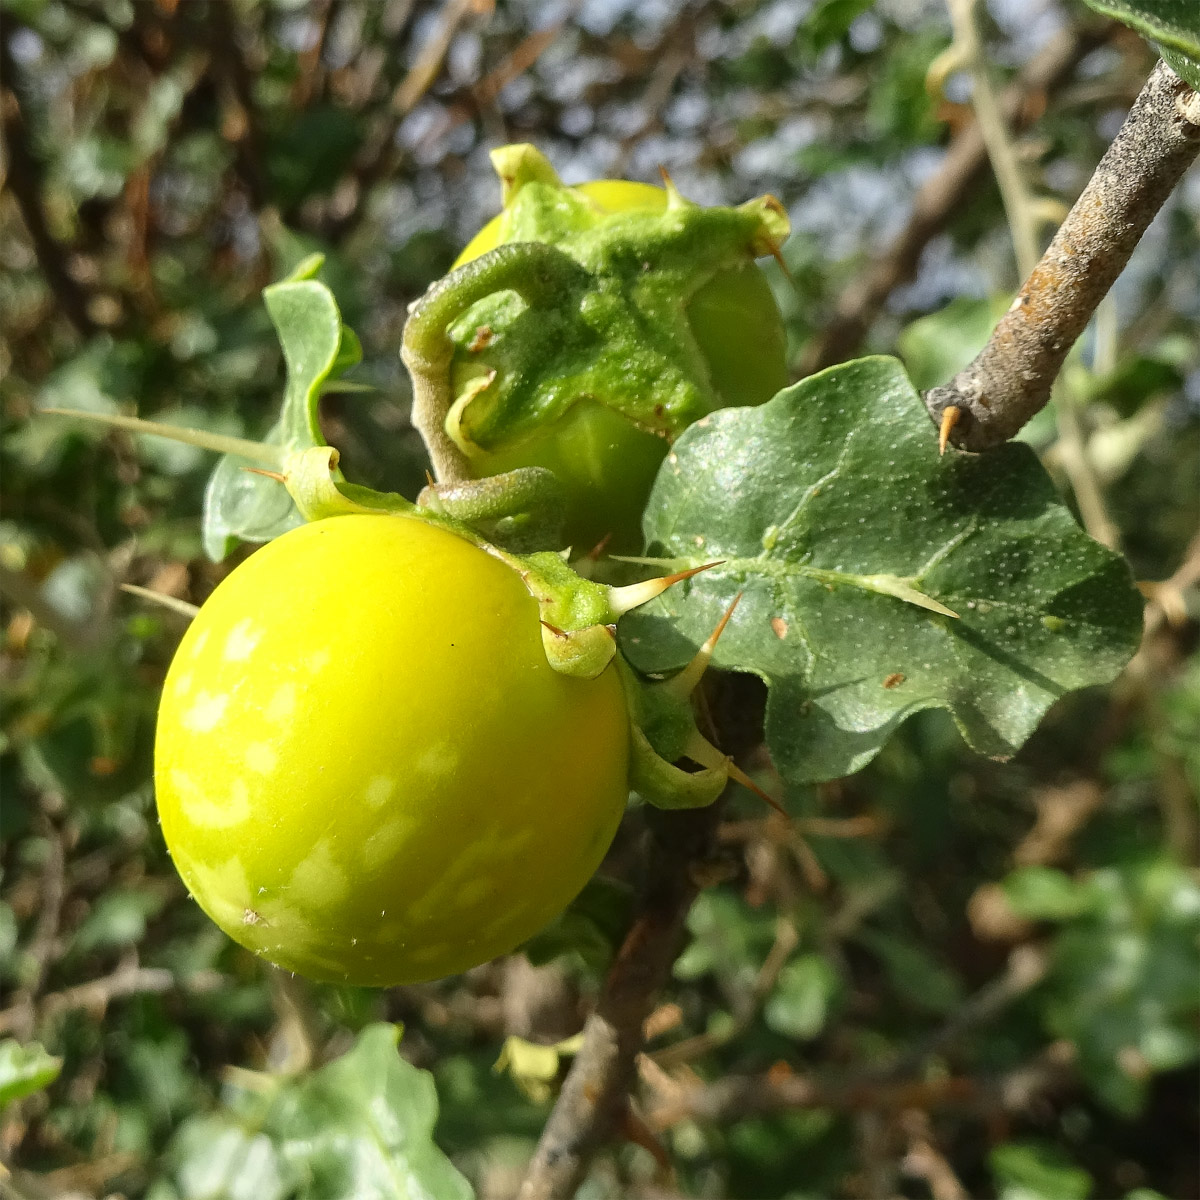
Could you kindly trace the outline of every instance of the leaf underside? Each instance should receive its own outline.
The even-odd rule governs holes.
[[[1012,443],[980,456],[953,452],[940,459],[926,411],[898,361],[876,356],[835,367],[780,393],[765,406],[719,411],[685,431],[659,473],[643,522],[649,550],[675,568],[725,560],[622,622],[623,647],[634,665],[648,673],[685,664],[739,591],[744,595],[716,651],[716,666],[758,674],[768,683],[767,742],[785,779],[798,783],[841,777],[863,767],[907,716],[925,708],[948,708],[970,746],[996,759],[1012,756],[1056,698],[1071,690],[1112,680],[1139,644],[1142,604],[1123,559],[1090,539],[1077,525],[1030,448]],[[929,601],[959,614],[957,619],[932,610]]]

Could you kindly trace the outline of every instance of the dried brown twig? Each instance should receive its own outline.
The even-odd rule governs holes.
[[[65,1012],[86,1009],[102,1012],[113,1001],[124,997],[180,991],[195,993],[215,991],[228,985],[228,979],[215,971],[203,970],[183,979],[165,968],[140,967],[132,958],[119,966],[111,973],[61,991],[46,994],[37,1002],[37,1019],[43,1020]],[[24,1036],[31,1036],[34,1028],[26,1024],[31,1009],[15,1006],[0,1012],[0,1035],[27,1030]]]
[[[928,390],[924,399],[932,419],[959,449],[980,451],[1007,441],[1049,400],[1051,389],[1068,352],[1119,275],[1148,225],[1200,150],[1200,97],[1162,62],[1154,70],[1086,188],[980,355],[947,385]]]
[[[643,1043],[643,1027],[659,991],[669,974],[682,933],[684,918],[703,881],[702,867],[711,852],[718,815],[715,807],[690,812],[653,814],[653,839],[647,857],[647,885],[635,920],[616,956],[595,1009],[585,1024],[582,1044],[547,1123],[519,1195],[519,1200],[561,1200],[574,1194],[585,1174],[594,1154],[622,1124],[636,1071],[635,1059]]]

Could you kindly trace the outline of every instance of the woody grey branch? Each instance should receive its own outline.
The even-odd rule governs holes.
[[[1049,399],[1053,384],[1070,349],[1124,267],[1142,235],[1200,149],[1200,95],[1185,84],[1165,63],[1157,64],[1122,127],[1032,274],[976,359],[948,384],[930,389],[923,398],[934,424],[943,425],[943,414],[951,405],[959,410],[948,439],[961,450],[980,451],[1008,441]]]

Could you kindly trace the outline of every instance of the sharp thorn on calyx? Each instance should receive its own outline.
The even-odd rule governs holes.
[[[556,637],[565,638],[569,636],[566,631],[544,620],[540,620],[540,624],[549,631]]]
[[[963,410],[955,405],[948,405],[943,409],[939,430],[939,455],[944,455],[952,431],[963,415]]]
[[[660,164],[659,173],[665,190],[667,194],[667,208],[671,209],[689,207],[689,204],[679,191],[665,167]]]
[[[243,471],[266,477],[281,483],[286,484],[287,480],[284,474],[262,468],[252,467],[242,467]]]
[[[764,801],[790,823],[791,817],[780,803],[759,786],[726,755],[701,735],[698,730],[694,730],[689,739],[684,751],[685,755],[701,765],[711,769],[724,770],[728,777],[754,794]]]
[[[619,616],[659,596],[674,584],[707,570],[722,565],[725,560],[718,560],[663,577],[648,580],[638,583],[609,589],[609,598],[612,611]]]
[[[744,593],[740,591],[730,604],[714,629],[692,659],[679,673],[662,685],[665,690],[683,699],[691,695],[710,665],[716,646]]]

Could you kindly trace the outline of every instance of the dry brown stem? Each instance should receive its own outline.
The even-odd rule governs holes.
[[[699,888],[697,867],[709,857],[718,817],[717,806],[697,811],[652,814],[652,838],[646,864],[647,884],[636,916],[608,974],[597,1006],[584,1025],[583,1041],[547,1123],[519,1195],[519,1200],[564,1200],[577,1190],[596,1151],[623,1125],[644,1034],[644,1024],[671,969],[682,932],[684,919]]]

